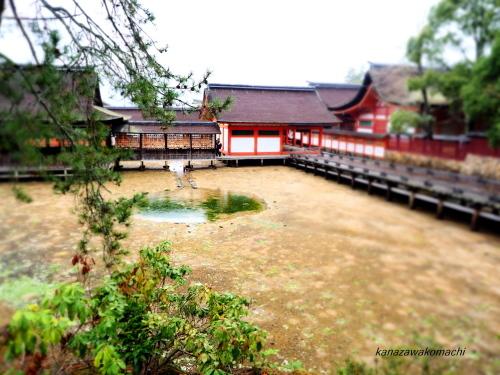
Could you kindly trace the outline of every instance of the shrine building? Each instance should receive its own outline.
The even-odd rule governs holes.
[[[130,159],[143,161],[148,160],[216,160],[215,140],[220,131],[216,123],[201,119],[199,110],[190,113],[178,108],[167,109],[176,113],[177,120],[173,124],[167,125],[152,119],[144,118],[140,110],[135,107],[107,107],[105,108],[122,115],[125,120],[121,123],[112,126],[112,131],[115,147],[122,148],[131,148],[135,155]]]
[[[222,154],[232,156],[273,155],[282,155],[290,153],[286,145],[302,147],[320,147],[322,135],[324,130],[340,124],[342,122],[324,106],[313,87],[293,87],[209,84],[204,96],[204,103],[218,99],[222,101],[229,96],[235,99],[231,109],[214,116],[209,113],[204,115],[217,122],[221,130]]]

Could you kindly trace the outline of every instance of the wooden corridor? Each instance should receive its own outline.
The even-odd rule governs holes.
[[[408,197],[408,205],[410,209],[415,209],[418,201],[428,202],[436,205],[436,217],[441,220],[444,216],[444,208],[471,214],[470,225],[471,230],[479,230],[479,217],[500,223],[500,181],[491,180],[459,174],[429,169],[396,164],[382,161],[322,152],[317,155],[306,155],[298,153],[291,153],[289,161],[292,166],[303,169],[307,172],[322,173],[326,178],[335,177],[339,184],[346,180],[354,190],[358,186],[365,185],[368,194],[372,194],[374,188],[384,190],[387,200],[391,201],[395,193]]]

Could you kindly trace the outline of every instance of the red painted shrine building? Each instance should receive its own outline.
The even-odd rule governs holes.
[[[216,117],[205,114],[217,123],[221,129],[222,154],[236,156],[267,155],[277,155],[288,154],[287,145],[306,146],[320,146],[323,133],[326,129],[340,125],[341,121],[325,108],[313,87],[284,87],[214,84],[209,84],[204,97],[204,102],[211,101],[215,99],[223,100],[229,96],[236,99],[230,110],[220,113]]]
[[[338,127],[326,132],[326,139],[322,142],[324,147],[337,151],[377,157],[383,157],[386,150],[414,153],[429,156],[449,158],[464,160],[468,153],[479,155],[500,157],[500,150],[490,150],[485,134],[477,131],[465,134],[465,123],[463,114],[454,112],[450,107],[448,99],[436,91],[428,90],[428,97],[434,119],[433,139],[423,139],[425,135],[415,128],[413,134],[398,136],[390,133],[390,115],[400,109],[418,112],[423,104],[421,91],[408,91],[408,79],[419,76],[418,68],[407,65],[383,65],[371,64],[362,84],[356,93],[342,103],[341,99],[353,94],[348,84],[308,83],[315,87],[325,106],[341,120],[342,124]]]
[[[362,85],[357,93],[349,100],[337,104],[325,103],[329,109],[350,126],[351,130],[364,133],[386,133],[390,131],[390,115],[400,109],[412,111],[418,111],[423,104],[421,91],[408,91],[408,78],[419,77],[418,68],[407,65],[381,65],[371,64],[370,70],[366,74]],[[435,118],[434,134],[443,135],[459,135],[463,133],[463,119],[459,117],[452,118],[448,112],[449,104],[448,100],[439,93],[428,89],[428,98],[432,114]],[[327,100],[326,96],[319,94],[323,100]],[[318,89],[321,94],[321,85]]]

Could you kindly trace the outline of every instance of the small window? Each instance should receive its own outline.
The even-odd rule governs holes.
[[[254,135],[254,131],[252,130],[232,130],[232,135],[235,136],[252,136]]]
[[[371,121],[360,121],[359,124],[361,126],[372,126],[373,124],[373,122]]]
[[[258,136],[279,136],[280,134],[279,130],[259,130],[258,134],[260,135]]]

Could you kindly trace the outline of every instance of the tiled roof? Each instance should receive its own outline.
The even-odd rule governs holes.
[[[408,79],[418,77],[419,73],[417,67],[406,65],[378,66],[373,64],[368,73],[372,80],[374,86],[381,98],[386,102],[406,106],[417,106],[424,101],[420,91],[408,91]],[[450,102],[440,93],[432,89],[428,91],[428,99],[431,105],[444,105]]]
[[[357,88],[350,88],[346,89],[342,88],[326,87],[316,87],[316,90],[320,98],[326,107],[327,106],[329,108],[336,107],[353,99],[360,89],[362,85],[357,85]]]
[[[75,121],[80,122],[86,121],[95,111],[94,105],[101,106],[102,102],[100,95],[98,80],[96,74],[87,72],[82,69],[76,68],[72,70],[59,70],[62,75],[62,80],[58,90],[65,92],[71,93],[79,106],[74,111]],[[36,95],[30,92],[23,92],[24,82],[22,73],[33,78],[41,74],[41,69],[37,66],[28,67],[22,66],[17,66],[13,68],[1,66],[0,69],[4,73],[0,84],[10,87],[11,91],[24,94],[18,105],[19,109],[28,111],[32,114],[37,113],[50,120],[44,108],[40,103]],[[11,112],[12,103],[10,99],[0,94],[0,111],[4,111]],[[82,91],[87,92],[88,87],[92,88],[93,95],[87,95],[82,93]],[[112,119],[108,115],[103,114],[103,120]],[[41,91],[39,87],[35,87],[37,91]]]
[[[166,127],[161,123],[149,121],[132,121],[127,124],[114,126],[112,131],[116,133],[155,134],[161,133],[172,134],[220,134],[220,130],[217,124],[212,122],[200,123],[174,123],[174,125],[170,127]]]
[[[230,111],[224,111],[216,117],[219,122],[245,123],[292,124],[319,124],[326,125],[340,122],[321,102],[313,87],[286,87],[208,84],[208,100],[210,101],[216,98],[223,100],[229,95],[236,100]]]
[[[320,87],[321,88],[326,88],[345,89],[349,89],[358,90],[363,86],[359,83],[340,83],[320,82],[316,82],[308,81],[309,86],[315,87],[316,88]]]
[[[353,98],[345,103],[330,107],[330,109],[339,112],[359,104],[363,99],[369,89],[375,90],[380,98],[388,103],[402,106],[415,107],[419,106],[423,101],[422,95],[420,91],[408,91],[408,79],[418,77],[419,73],[415,66],[407,65],[397,65],[371,64],[370,69],[366,74],[361,88]],[[447,105],[449,101],[440,93],[434,90],[428,90],[428,99],[431,105]]]
[[[118,113],[131,117],[129,121],[155,121],[155,119],[149,118],[144,118],[140,110],[136,107],[127,107],[107,106],[106,108]],[[200,112],[201,111],[197,110],[191,113],[186,113],[180,108],[169,108],[165,111],[174,111],[176,114],[178,122],[207,122],[207,120],[203,120],[199,119]]]

